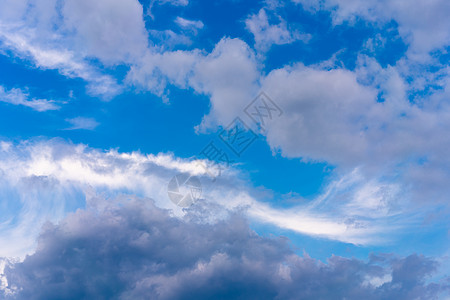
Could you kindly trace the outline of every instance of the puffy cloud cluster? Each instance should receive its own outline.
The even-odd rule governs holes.
[[[101,70],[91,64],[91,59],[99,59],[103,64],[108,65],[131,63],[147,49],[148,39],[143,19],[143,9],[140,3],[134,0],[120,1],[55,1],[33,0],[21,0],[19,1],[3,1],[0,5],[0,32],[1,48],[8,51],[12,51],[13,55],[32,61],[37,68],[58,70],[62,75],[72,78],[80,78],[88,82],[88,89],[91,94],[107,99],[116,95],[121,89],[114,78],[109,75],[104,75]]]
[[[191,88],[198,92],[209,96],[212,105],[211,115],[203,120],[208,128],[218,124],[227,123],[234,119],[242,109],[242,105],[249,101],[258,90],[259,66],[254,53],[246,43],[239,39],[223,38],[209,54],[197,50],[189,51],[178,51],[159,53],[149,52],[140,64],[132,66],[126,80],[136,86],[144,88],[160,95],[164,95],[168,84],[183,88]]]
[[[184,219],[172,217],[168,211],[156,208],[151,199],[121,196],[111,200],[95,196],[88,199],[88,208],[69,215],[58,224],[47,224],[40,236],[38,250],[22,262],[6,264],[5,271],[7,286],[1,291],[7,299],[149,299],[203,299],[207,298],[308,299],[434,299],[449,288],[448,279],[427,283],[427,277],[437,269],[437,262],[420,255],[413,255],[403,258],[392,255],[373,255],[366,261],[333,256],[325,263],[312,259],[306,254],[302,257],[292,252],[284,238],[264,238],[251,231],[242,217],[235,215],[215,224],[200,223],[188,213]],[[196,206],[190,208],[190,212],[195,214]]]

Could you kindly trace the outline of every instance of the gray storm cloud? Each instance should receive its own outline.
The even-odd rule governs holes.
[[[290,250],[287,239],[281,237],[273,238],[261,237],[252,231],[243,217],[234,213],[227,219],[214,224],[206,224],[195,217],[198,206],[192,206],[183,219],[172,217],[168,211],[156,207],[150,199],[125,196],[110,199],[94,196],[88,199],[88,208],[69,215],[58,224],[46,224],[40,236],[37,251],[22,262],[6,264],[5,272],[9,285],[2,292],[7,299],[229,299],[411,299],[435,299],[438,294],[449,288],[449,280],[432,283],[425,283],[427,276],[433,273],[438,266],[436,262],[423,256],[414,254],[404,258],[399,258],[393,255],[372,255],[365,261],[332,256],[325,264],[306,255],[300,256]]]

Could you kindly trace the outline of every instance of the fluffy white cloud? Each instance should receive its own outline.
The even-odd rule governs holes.
[[[270,129],[267,136],[269,144],[276,148],[280,148],[283,153],[288,156],[309,158],[315,160],[323,160],[333,163],[344,163],[348,161],[361,161],[365,159],[369,151],[366,129],[370,115],[376,108],[376,90],[360,85],[355,74],[349,71],[341,69],[323,70],[299,65],[280,69],[270,72],[261,85],[284,111],[284,115],[278,120],[269,123]]]
[[[126,79],[128,83],[142,89],[150,91],[156,95],[163,96],[166,94],[167,85],[170,83],[182,88],[186,88],[193,69],[201,54],[197,51],[177,51],[160,53],[153,51],[149,51],[143,58],[141,63],[131,67]]]
[[[82,53],[88,57],[96,57],[105,63],[115,63],[132,62],[142,55],[147,47],[147,34],[143,18],[143,9],[141,4],[137,0],[113,1],[109,0],[93,1],[83,0],[81,1],[65,1],[62,9],[64,30],[74,33],[68,38],[74,40],[74,47],[78,53]]]
[[[193,75],[189,83],[196,91],[210,96],[211,106],[210,115],[206,116],[203,121],[203,126],[209,127],[215,124],[227,124],[240,114],[245,104],[251,99],[258,89],[258,81],[260,75],[256,58],[254,54],[246,43],[238,39],[222,39],[216,46],[213,51],[198,62],[193,71]]]
[[[285,156],[301,158],[306,161],[324,161],[338,166],[344,174],[360,166],[369,181],[381,181],[385,178],[391,178],[393,184],[398,184],[412,193],[400,196],[423,201],[430,199],[437,203],[445,202],[448,189],[443,183],[450,177],[445,166],[450,165],[444,150],[450,147],[450,140],[445,133],[450,127],[448,115],[449,107],[445,98],[448,93],[448,70],[443,69],[439,76],[442,89],[429,97],[416,99],[414,103],[408,98],[411,89],[421,88],[419,80],[409,84],[406,79],[410,73],[411,64],[382,67],[373,59],[361,56],[354,71],[347,70],[330,63],[306,66],[300,63],[274,70],[265,75],[260,74],[260,62],[247,44],[238,39],[222,39],[209,55],[198,51],[181,51],[152,54],[145,58],[141,67],[134,66],[129,74],[130,82],[163,95],[168,83],[184,88],[192,88],[197,92],[208,95],[211,101],[211,109],[198,128],[203,130],[218,125],[226,125],[237,116],[244,117],[243,110],[261,88],[285,111],[282,116],[270,123],[265,134],[271,147]],[[427,180],[418,174],[434,174],[435,181]],[[434,83],[437,75],[426,80]]]
[[[208,127],[217,124],[217,120],[229,122],[241,111],[241,107],[249,100],[258,89],[257,82],[259,78],[258,64],[254,54],[246,43],[239,39],[233,39],[223,38],[215,47],[211,53],[206,54],[197,50],[191,51],[176,51],[160,53],[150,50],[138,65],[132,66],[127,76],[128,82],[151,91],[159,95],[163,95],[168,83],[184,88],[191,88],[200,93],[210,96],[212,107],[211,113],[217,115],[205,117],[204,123]]]
[[[61,74],[70,78],[80,78],[84,80],[88,83],[88,93],[108,99],[117,94],[122,89],[117,83],[115,79],[108,75],[102,74],[88,63],[79,58],[74,52],[66,49],[62,49],[58,46],[49,46],[47,42],[35,41],[36,37],[34,33],[27,28],[20,28],[2,25],[0,28],[0,37],[2,40],[2,47],[13,51],[13,54],[25,59],[28,59],[34,63],[36,67],[44,69],[51,69],[58,70]]]
[[[108,75],[102,75],[100,69],[91,65],[91,58],[98,59],[107,66],[121,63],[131,63],[137,58],[141,57],[147,48],[147,34],[143,19],[143,9],[139,2],[134,0],[120,1],[65,1],[61,3],[54,1],[34,0],[30,1],[20,0],[12,4],[8,1],[0,3],[1,16],[0,21],[0,38],[3,48],[22,58],[31,60],[37,67],[45,69],[57,69],[62,75],[74,78],[81,78],[87,82],[90,93],[108,99],[117,94],[121,90],[115,79]]]

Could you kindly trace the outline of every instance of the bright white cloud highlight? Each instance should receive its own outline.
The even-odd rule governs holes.
[[[84,206],[85,199],[94,192],[110,196],[121,194],[135,195],[153,199],[158,207],[170,209],[177,217],[185,214],[179,207],[174,206],[167,196],[167,184],[174,175],[183,172],[201,176],[203,185],[203,199],[198,201],[198,205],[203,206],[203,214],[196,216],[202,220],[214,223],[222,219],[238,208],[256,221],[308,235],[346,242],[361,244],[379,244],[388,241],[394,242],[396,237],[407,224],[410,228],[416,226],[416,218],[412,217],[414,206],[405,209],[407,203],[399,202],[399,192],[405,192],[394,185],[381,182],[373,182],[368,185],[365,176],[357,172],[330,184],[323,194],[306,204],[283,209],[272,207],[253,196],[254,191],[241,180],[238,171],[231,169],[223,174],[219,181],[211,183],[199,161],[191,161],[177,158],[169,154],[145,155],[137,152],[129,153],[120,153],[114,150],[104,152],[81,145],[75,145],[55,140],[36,142],[29,141],[16,145],[2,141],[0,153],[0,171],[3,175],[0,181],[2,218],[0,222],[0,243],[7,245],[1,249],[0,256],[22,256],[34,249],[36,237],[45,221],[57,222],[69,212]]]

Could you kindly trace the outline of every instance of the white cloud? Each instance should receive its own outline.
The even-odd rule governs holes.
[[[361,56],[354,71],[347,70],[332,64],[322,64],[305,66],[300,63],[270,71],[267,75],[261,75],[261,67],[256,56],[246,43],[238,39],[222,39],[209,55],[198,51],[180,51],[147,55],[142,66],[134,66],[128,76],[129,82],[161,95],[165,92],[168,83],[183,88],[193,88],[196,92],[210,96],[211,110],[197,129],[204,130],[219,125],[227,125],[237,116],[243,117],[243,110],[262,88],[284,111],[283,116],[271,122],[265,135],[270,146],[284,156],[300,158],[306,161],[324,161],[336,166],[345,173],[360,166],[370,181],[388,177],[393,179],[393,183],[406,186],[424,186],[409,195],[416,200],[433,198],[438,204],[444,202],[449,188],[439,182],[450,178],[444,167],[450,164],[445,154],[450,145],[450,140],[445,133],[450,127],[447,116],[450,108],[445,98],[448,93],[448,68],[425,80],[439,84],[443,87],[431,96],[417,99],[415,104],[408,98],[410,89],[421,88],[419,78],[410,84],[406,79],[410,73],[411,64],[382,67],[373,59]],[[424,183],[430,181],[420,179],[419,172],[432,169],[439,189],[425,188]],[[418,160],[424,157],[428,159],[427,165],[417,164]],[[424,77],[430,74],[421,72]]]
[[[165,54],[171,51],[167,51],[173,48],[178,45],[191,45],[192,41],[190,37],[184,34],[174,32],[173,30],[148,30],[149,34],[152,40],[158,47],[159,53]],[[140,65],[146,62],[142,61],[138,63],[141,64]]]
[[[188,5],[189,4],[189,0],[151,0],[146,11],[146,14],[152,18],[153,19],[154,19],[154,15],[152,14],[152,10],[155,5],[161,5],[168,4],[174,6],[181,6],[183,7]]]
[[[363,18],[369,21],[382,23],[394,20],[399,24],[399,31],[404,40],[410,45],[410,55],[423,54],[436,49],[440,49],[446,46],[450,45],[450,33],[448,29],[450,26],[450,20],[448,16],[450,13],[450,3],[445,0],[428,1],[418,0],[407,1],[401,0],[385,0],[381,1],[375,0],[354,0],[350,1],[342,0],[324,0],[320,1],[302,0],[292,0],[294,2],[303,4],[305,7],[313,10],[324,9],[332,12],[333,20],[334,24],[341,24],[346,21],[352,22],[359,17]]]
[[[199,51],[168,51],[163,53],[159,53],[154,51],[148,51],[140,63],[131,67],[127,75],[126,80],[128,84],[133,85],[138,88],[142,88],[160,96],[165,96],[166,92],[167,84],[173,84],[182,88],[187,88],[189,78],[192,74],[193,69],[200,57]]]
[[[175,174],[184,173],[201,176],[204,196],[197,203],[202,213],[196,216],[200,221],[212,223],[218,222],[235,210],[241,211],[256,221],[307,235],[358,244],[376,244],[395,241],[405,229],[416,228],[425,213],[435,207],[430,205],[427,209],[410,205],[401,195],[409,192],[389,182],[371,181],[361,172],[353,172],[329,184],[322,194],[308,203],[281,209],[270,206],[254,196],[255,191],[242,180],[238,170],[228,169],[213,185],[198,161],[177,158],[169,154],[145,155],[138,152],[120,153],[115,150],[102,151],[55,140],[37,142],[25,141],[18,145],[5,142],[0,143],[0,172],[2,176],[0,182],[0,205],[2,212],[0,223],[0,243],[5,246],[0,249],[0,256],[22,256],[33,251],[36,237],[42,225],[47,221],[57,222],[68,213],[84,206],[85,199],[96,192],[110,198],[119,194],[135,195],[153,199],[158,207],[169,209],[177,216],[185,215],[182,209],[172,204],[167,195],[167,184]],[[413,214],[421,211],[418,217]]]
[[[74,52],[59,47],[48,47],[45,42],[41,46],[40,42],[32,42],[35,38],[33,32],[28,29],[18,28],[13,28],[9,26],[0,25],[0,37],[3,43],[2,47],[13,51],[14,54],[22,58],[31,60],[38,68],[47,69],[57,69],[61,74],[70,78],[80,78],[84,80],[88,83],[88,92],[94,95],[109,98],[117,94],[121,88],[111,76],[100,74],[100,72],[81,59],[76,57]]]
[[[99,124],[96,120],[92,118],[80,117],[74,117],[76,118],[66,119],[67,122],[71,124],[71,127],[70,127],[65,130],[76,130],[81,129],[90,130],[94,130]]]
[[[91,94],[108,99],[116,95],[121,89],[113,77],[101,74],[100,68],[94,67],[91,63],[92,58],[96,58],[106,66],[125,63],[129,64],[141,57],[147,48],[147,32],[144,24],[142,7],[139,2],[134,0],[118,1],[65,1],[61,5],[55,1],[35,0],[27,7],[27,1],[18,0],[14,5],[17,9],[13,14],[1,19],[0,26],[0,38],[3,48],[22,58],[31,60],[37,67],[45,69],[57,69],[62,75],[74,78],[81,78],[88,83],[88,89]],[[0,11],[10,11],[6,7],[11,3],[1,3]]]
[[[78,53],[82,53],[88,57],[97,57],[103,62],[109,64],[128,62],[133,62],[143,54],[147,47],[147,34],[143,18],[143,9],[141,4],[136,0],[103,0],[97,1],[81,0],[65,1],[62,10],[64,25],[64,29],[74,33],[69,37],[69,41],[74,41],[72,46]]]
[[[29,107],[39,112],[51,110],[58,110],[60,107],[54,103],[56,102],[52,100],[40,99],[29,99],[29,95],[25,92],[20,89],[15,88],[7,90],[2,86],[0,86],[0,101],[8,103],[15,105],[21,105]]]
[[[127,191],[160,200],[156,203],[161,207],[173,208],[171,202],[167,199],[166,186],[171,177],[180,172],[187,172],[198,173],[204,172],[197,164],[174,158],[169,155],[143,155],[139,153],[119,153],[115,151],[103,152],[96,150],[90,149],[83,145],[73,145],[53,140],[46,142],[26,142],[16,145],[6,142],[0,142],[0,173],[3,174],[0,183],[0,205],[2,212],[0,222],[0,239],[2,246],[0,256],[18,257],[31,252],[35,245],[35,238],[39,232],[42,224],[47,221],[59,221],[66,213],[83,206],[86,195],[90,188],[112,195]]]
[[[169,4],[175,6],[187,6],[189,4],[189,0],[152,0],[152,2],[155,2],[159,4]]]
[[[200,51],[164,51],[164,47],[148,49],[143,25],[142,8],[138,2],[129,0],[129,11],[120,3],[113,1],[95,3],[79,2],[67,2],[57,23],[51,9],[38,18],[36,30],[28,23],[29,19],[17,13],[20,25],[3,25],[1,32],[2,39],[7,48],[31,58],[38,67],[56,69],[66,76],[82,78],[91,83],[97,94],[114,94],[120,91],[112,77],[102,75],[87,62],[92,58],[97,58],[106,65],[126,62],[132,65],[127,76],[127,83],[143,88],[163,97],[167,96],[167,85],[172,84],[182,88],[192,88],[195,92],[210,96],[211,109],[199,128],[204,129],[227,124],[236,117],[243,114],[242,110],[262,87],[282,108],[285,114],[268,127],[267,140],[273,149],[288,157],[301,157],[305,160],[319,160],[338,165],[344,174],[362,165],[369,185],[355,188],[352,193],[357,195],[343,205],[355,214],[368,209],[380,211],[385,215],[390,211],[380,199],[391,198],[390,193],[398,194],[397,184],[427,182],[421,172],[430,168],[434,178],[449,178],[447,172],[438,168],[439,163],[448,163],[443,154],[450,144],[446,136],[449,107],[441,98],[448,94],[448,88],[428,102],[417,105],[408,102],[405,78],[400,66],[383,68],[371,60],[361,61],[354,72],[333,66],[296,64],[271,71],[263,75],[256,55],[243,40],[223,38],[210,54]],[[338,220],[311,210],[302,222],[296,221],[296,214],[306,213],[302,210],[282,212],[259,206],[246,192],[232,190],[227,193],[229,203],[245,202],[254,206],[259,217],[267,215],[273,223],[307,234],[316,234],[348,241],[361,241],[359,235],[368,231],[351,228],[356,231],[349,234],[342,220],[348,215],[340,214]],[[291,42],[296,37],[282,20],[277,24],[270,24],[265,9],[247,20],[247,27],[254,33],[257,48]],[[107,186],[122,182],[121,189],[140,190],[146,197],[155,193],[142,187],[147,181],[143,179],[131,182],[125,177],[101,174],[84,166],[85,156],[81,159],[73,159],[69,168],[78,174],[73,180],[86,177]],[[363,15],[370,19],[365,3],[354,1],[346,7],[347,11],[335,11],[348,19],[354,15]],[[422,156],[429,156],[431,167],[415,165],[397,169],[396,166]],[[381,177],[390,175],[401,172],[400,180],[394,184],[378,183]],[[421,29],[409,30],[414,38],[411,43],[413,51],[427,51],[415,44]],[[35,15],[45,4],[55,8],[54,3],[37,1]],[[432,34],[431,48],[445,45]],[[441,196],[448,190],[441,181],[432,181],[439,184]],[[399,16],[400,26],[415,27]],[[384,102],[377,102],[377,96],[381,91]],[[48,29],[56,24],[59,29],[55,32]],[[51,160],[44,167],[52,166],[58,169]],[[68,169],[56,177],[67,176]],[[178,19],[186,25],[193,21]],[[64,42],[57,48],[53,41]],[[404,37],[408,36],[406,28],[402,33]],[[161,187],[165,183],[155,179]],[[135,175],[124,172],[132,179]],[[128,44],[137,44],[136,49]],[[371,201],[363,202],[368,196]],[[84,25],[75,28],[79,22]],[[50,38],[42,38],[49,33]]]
[[[251,15],[245,22],[247,30],[251,32],[254,36],[255,42],[255,48],[262,51],[267,51],[273,44],[277,45],[288,44],[300,40],[307,42],[312,37],[308,34],[302,34],[296,31],[288,29],[286,22],[279,16],[279,23],[274,25],[269,24],[269,20],[265,9],[261,9],[257,15]]]
[[[210,96],[211,106],[210,114],[203,119],[202,123],[202,127],[207,128],[217,124],[224,124],[228,125],[235,117],[242,113],[242,109],[258,90],[258,81],[260,75],[256,58],[249,46],[240,39],[222,39],[215,47],[213,51],[198,61],[192,73],[189,84],[196,91]]]
[[[177,17],[175,20],[175,24],[176,23],[181,27],[183,28],[196,30],[197,29],[202,29],[204,26],[203,22],[199,20],[189,20],[181,17]]]
[[[223,118],[229,122],[235,117],[237,112],[241,111],[241,106],[252,97],[257,90],[257,81],[259,77],[258,65],[254,54],[245,42],[239,39],[233,39],[223,38],[215,47],[211,53],[205,54],[198,50],[188,51],[169,51],[162,53],[150,51],[143,57],[141,63],[131,67],[130,71],[127,76],[127,82],[136,86],[145,88],[160,96],[164,95],[168,83],[183,88],[191,88],[200,93],[209,95],[213,107],[211,113],[220,115],[206,117],[203,122],[206,127]]]
[[[306,159],[321,160],[336,164],[345,163],[349,161],[360,162],[366,159],[366,155],[370,151],[365,127],[370,123],[370,114],[376,110],[376,90],[360,85],[354,73],[343,69],[323,70],[299,65],[271,71],[263,81],[262,87],[284,111],[284,115],[280,119],[270,123],[270,129],[267,134],[267,140],[272,147],[281,149],[284,155],[292,157],[302,157]]]

